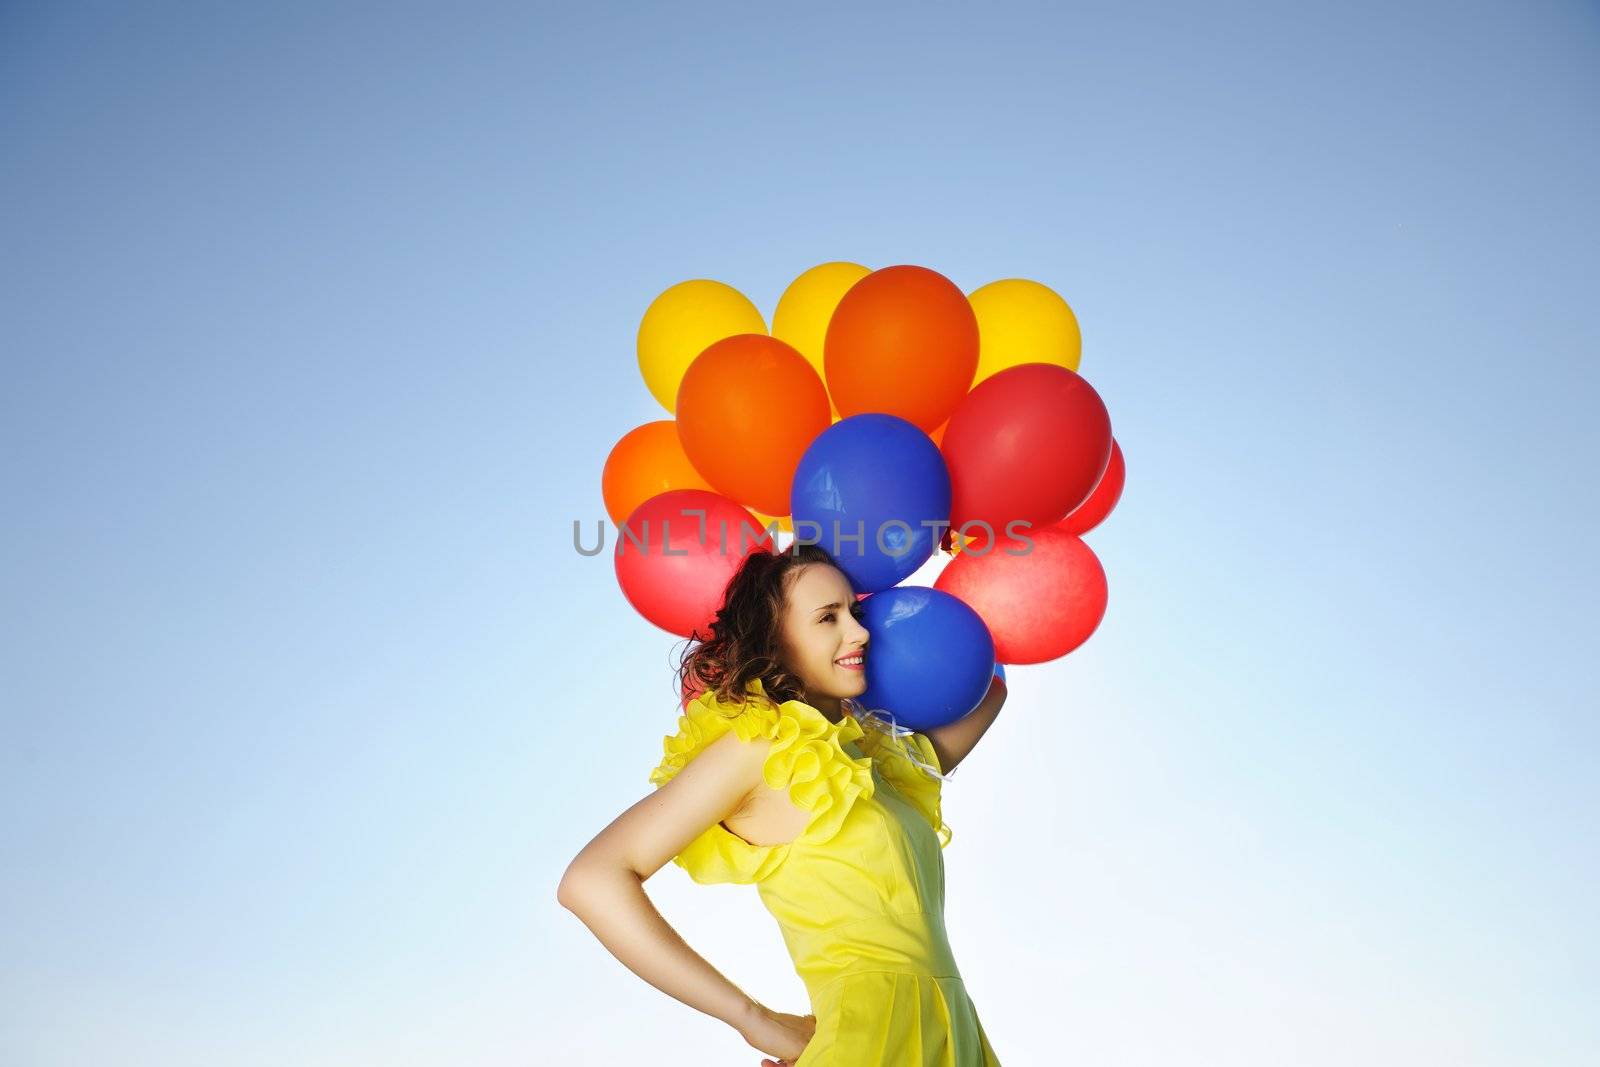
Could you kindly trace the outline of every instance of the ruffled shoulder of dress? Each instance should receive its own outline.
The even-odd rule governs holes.
[[[941,772],[940,763],[931,741],[925,734],[906,730],[883,720],[872,713],[866,713],[867,726],[859,746],[877,765],[880,774],[925,817],[937,834],[941,849],[949,845],[954,832],[942,819],[942,785],[945,778]]]
[[[857,798],[873,792],[871,756],[855,757],[843,746],[864,736],[861,726],[848,714],[835,724],[813,706],[797,700],[772,702],[759,680],[753,680],[742,703],[720,701],[713,693],[704,693],[685,704],[676,733],[663,737],[663,758],[650,775],[650,782],[658,788],[672,779],[715,740],[732,729],[744,742],[762,738],[773,742],[763,764],[763,777],[769,788],[787,789],[792,802],[813,814],[799,838],[783,845],[760,846],[751,844],[718,823],[710,827],[673,860],[698,883],[757,883],[779,868],[795,843],[823,843],[835,836]]]

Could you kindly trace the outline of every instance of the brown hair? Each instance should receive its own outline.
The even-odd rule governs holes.
[[[837,566],[831,555],[819,546],[797,540],[782,552],[753,551],[745,558],[725,588],[723,603],[710,627],[710,635],[686,650],[677,668],[679,695],[714,691],[719,702],[743,704],[748,684],[758,677],[768,697],[776,703],[803,698],[803,688],[798,678],[788,670],[781,660],[781,623],[790,576],[806,565],[820,563]]]

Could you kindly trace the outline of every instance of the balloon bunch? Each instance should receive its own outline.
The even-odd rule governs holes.
[[[647,387],[673,418],[649,422],[624,434],[605,461],[601,490],[617,532],[616,574],[625,597],[646,620],[683,637],[706,636],[729,580],[749,551],[772,551],[782,534],[819,544],[834,557],[862,599],[872,642],[865,705],[889,710],[900,724],[922,730],[961,718],[980,702],[999,664],[1032,664],[1059,658],[1080,646],[1101,623],[1107,604],[1106,573],[1081,537],[1103,521],[1121,497],[1125,468],[1103,399],[1078,372],[1082,336],[1068,302],[1040,282],[1006,278],[965,294],[945,276],[921,266],[901,265],[878,269],[831,261],[800,274],[779,299],[770,331],[755,304],[731,286],[703,278],[673,285],[651,302],[638,331],[638,364]],[[906,582],[942,562],[931,587]]]

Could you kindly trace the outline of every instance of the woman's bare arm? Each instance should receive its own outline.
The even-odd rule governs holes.
[[[762,778],[762,766],[770,741],[743,742],[731,730],[703,750],[672,779],[625,811],[582,849],[569,865],[558,887],[558,901],[577,916],[619,961],[660,991],[745,1033],[752,1019],[765,1010],[691,948],[661,916],[643,889],[643,883],[712,825],[732,815]]]
[[[955,722],[925,731],[939,760],[941,773],[949,774],[971,752],[996,719],[1007,698],[1007,684],[996,674],[991,678],[989,687],[984,698],[974,710]]]

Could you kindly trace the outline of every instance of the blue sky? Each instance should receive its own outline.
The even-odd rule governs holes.
[[[1008,708],[947,791],[949,927],[963,976],[1003,1061],[1114,1064],[1591,1064],[1600,1053],[1595,770],[1594,541],[1599,18],[1574,3],[812,5],[786,13],[743,5],[128,5],[7,4],[0,67],[0,473],[5,489],[0,797],[0,1059],[9,1064],[756,1063],[737,1035],[633,977],[553,897],[566,861],[643,793],[673,718],[669,638],[630,611],[605,559],[572,551],[571,521],[601,518],[600,465],[624,431],[663,415],[637,373],[633,336],[648,301],[675,281],[710,276],[740,288],[768,315],[789,279],[826,260],[930,266],[968,291],[1003,276],[1044,281],[1073,304],[1085,336],[1081,370],[1106,400],[1129,467],[1120,508],[1088,539],[1107,569],[1111,603],[1099,633],[1062,661],[1012,669]],[[777,933],[749,889],[695,886],[670,866],[646,884],[662,913],[725,974],[782,1011],[806,1010]]]

